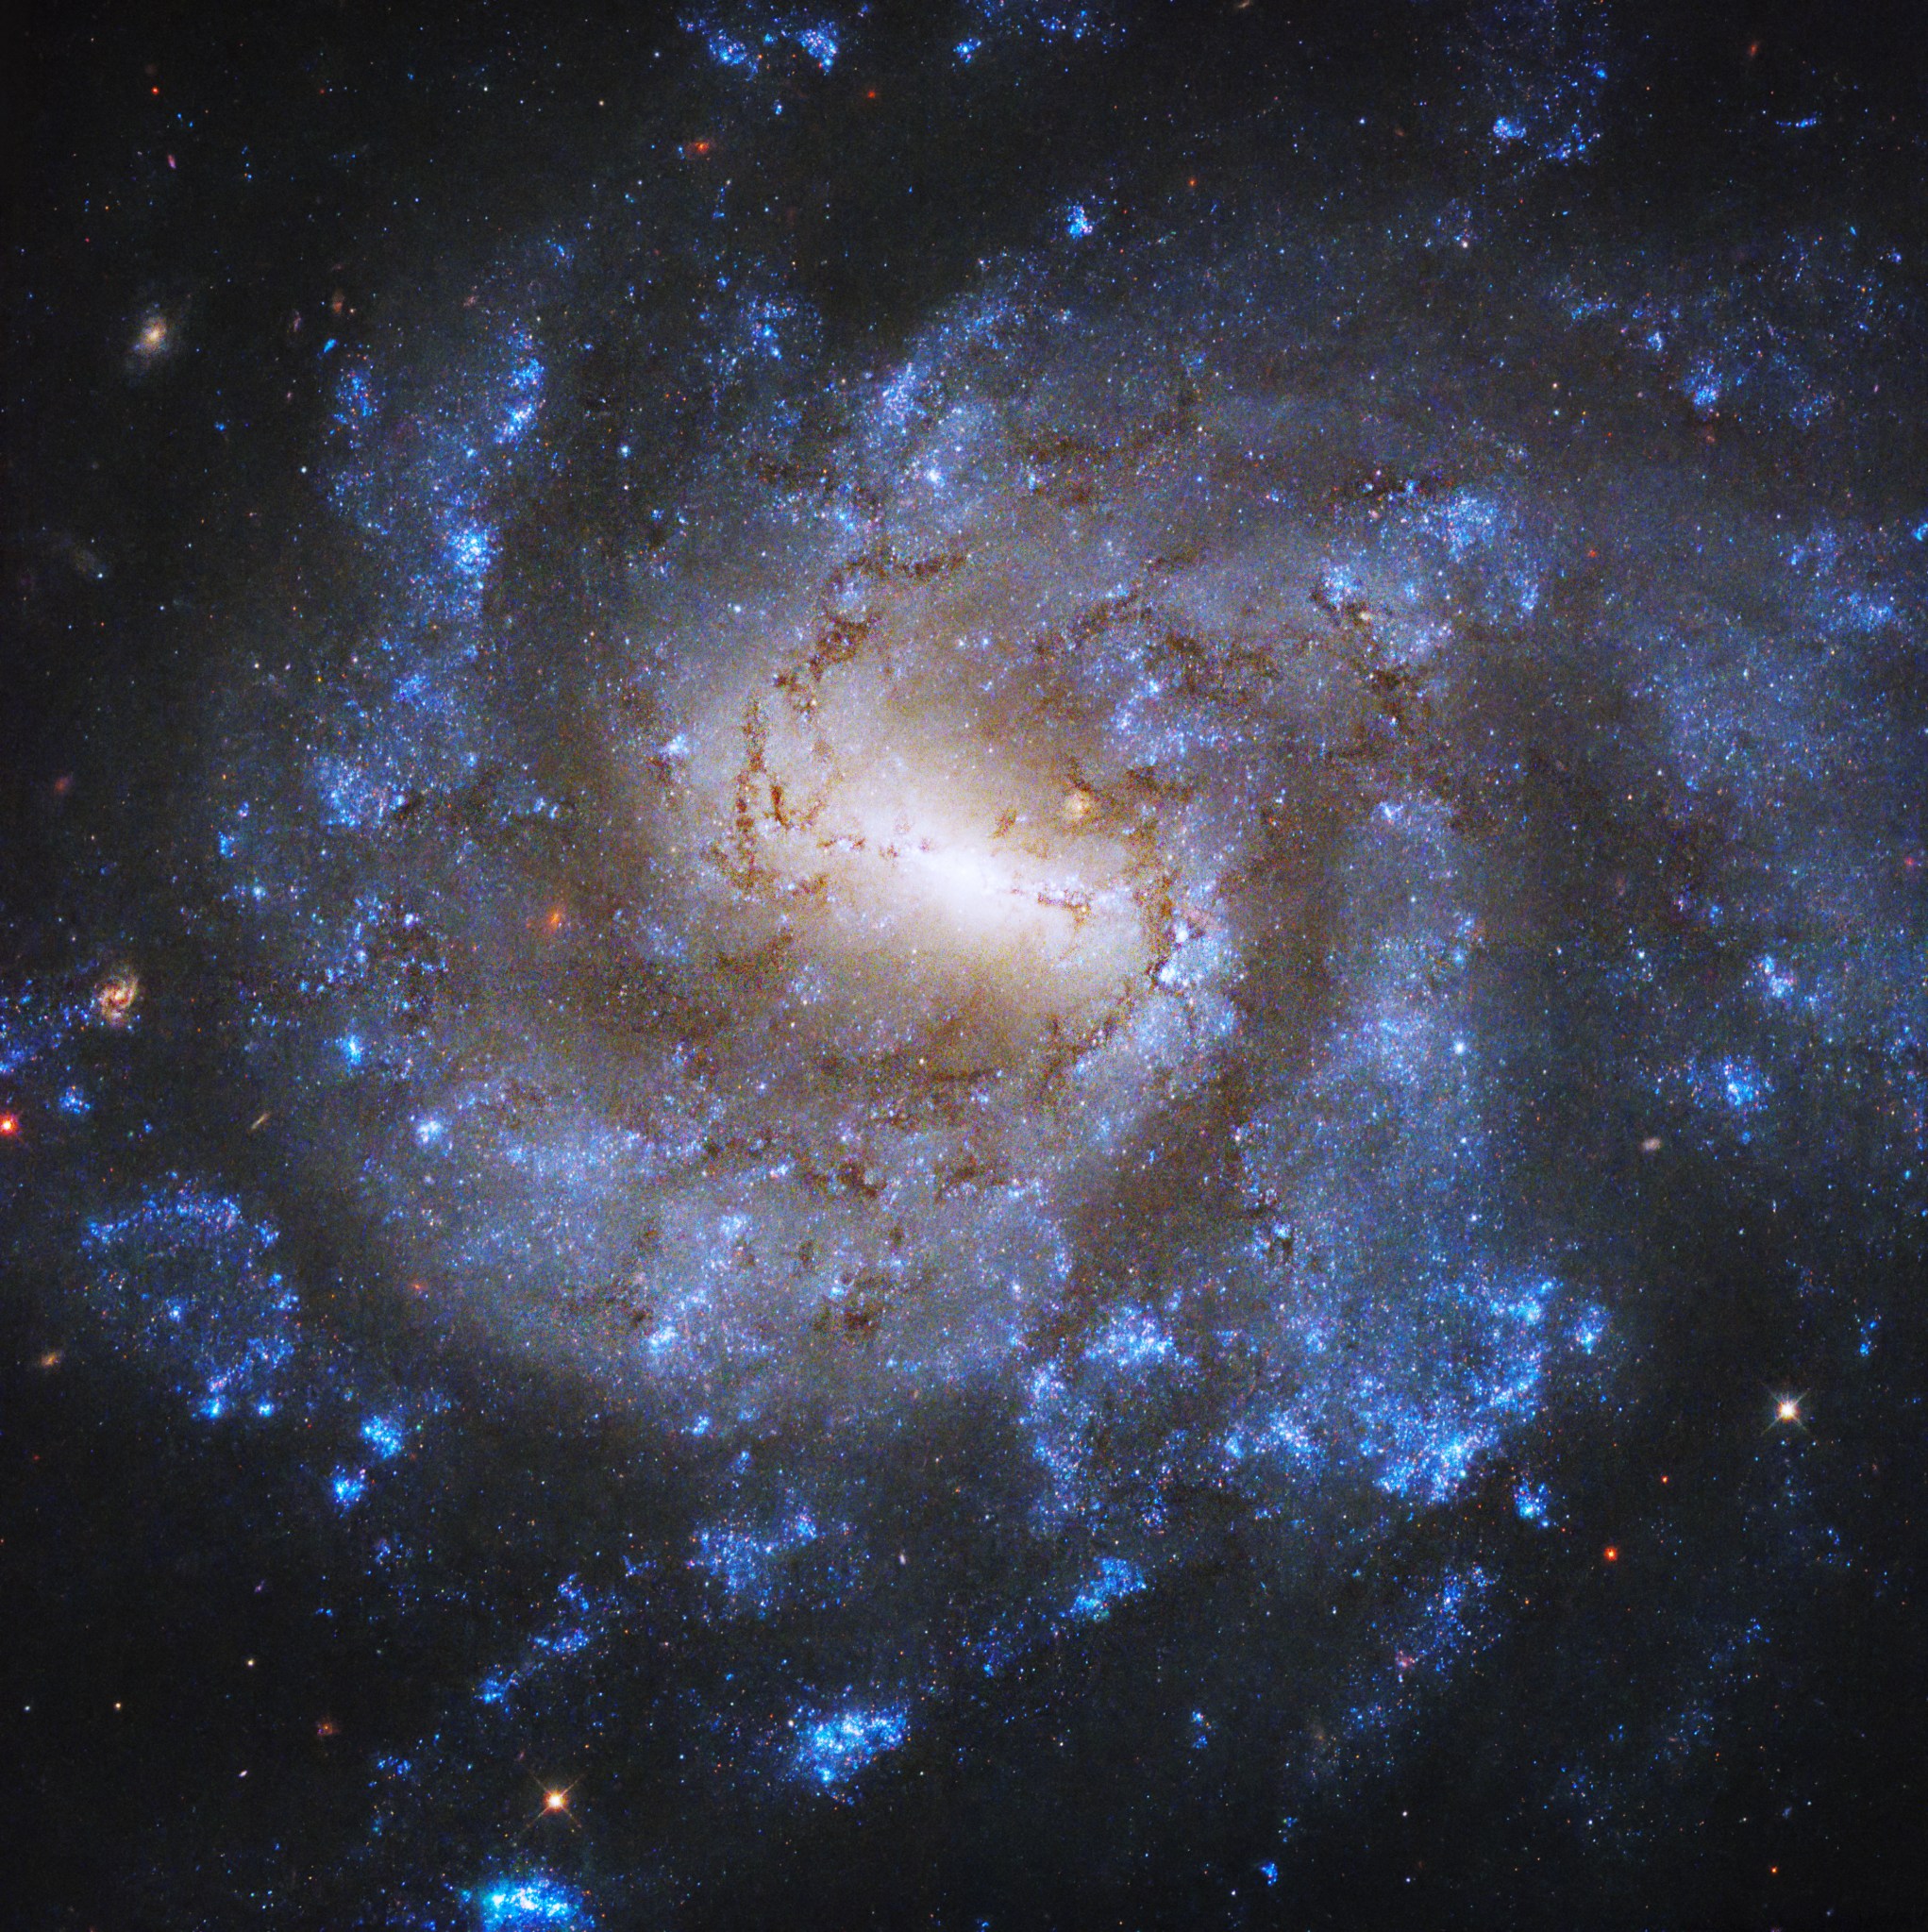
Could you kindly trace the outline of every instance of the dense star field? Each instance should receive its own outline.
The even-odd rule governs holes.
[[[1928,249],[1920,49],[1880,16],[1538,6],[704,5],[678,14],[86,16],[36,30],[9,312],[0,1041],[6,1599],[23,1925],[125,1927],[1834,1926],[1914,1924],[1928,1871],[1922,1535],[1928,1232]]]

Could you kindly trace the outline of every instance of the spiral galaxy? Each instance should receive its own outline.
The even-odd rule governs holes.
[[[280,1604],[279,1724],[202,1754],[264,1808],[229,1829],[155,1804],[101,1905],[152,1923],[413,1925],[1698,1923],[1888,1907],[1905,1857],[1842,1890],[1858,1787],[1828,1755],[1869,1684],[1811,1688],[1852,1629],[1903,1641],[1920,1448],[1899,1421],[1919,1353],[1928,1106],[1920,214],[1858,171],[1919,140],[1830,96],[1831,136],[1739,79],[1690,133],[1648,98],[1698,52],[1557,4],[1394,23],[1370,59],[1214,13],[1209,50],[1148,16],[978,1],[925,20],[730,8],[666,25],[562,82],[602,116],[547,149],[535,185],[483,147],[284,332],[298,410],[265,541],[235,542],[183,653],[143,661],[190,724],[174,744],[90,725],[81,795],[50,832],[48,895],[15,909],[0,1064],[25,1350],[105,1413],[114,1397],[245,1506],[230,1564]],[[160,294],[126,307],[143,402],[235,323]],[[75,535],[41,539],[27,614],[45,630],[99,588]],[[1718,214],[1644,150],[1655,128],[1719,178]]]

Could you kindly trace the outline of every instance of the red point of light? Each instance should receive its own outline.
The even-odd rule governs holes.
[[[18,1116],[11,1112],[0,1113],[0,1137],[11,1138],[19,1134],[21,1124]]]
[[[1610,1564],[1618,1562],[1619,1554],[1617,1546],[1610,1545],[1605,1547],[1603,1554],[1604,1560]]]

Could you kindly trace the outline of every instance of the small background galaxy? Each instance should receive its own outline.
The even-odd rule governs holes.
[[[1909,1927],[1928,1910],[1928,1634],[1921,1610],[1928,1327],[1928,66],[1901,12],[1569,4],[695,1],[680,9],[78,8],[33,24],[11,126],[6,642],[0,667],[0,1347],[9,1925],[79,1928],[1408,1927]]]

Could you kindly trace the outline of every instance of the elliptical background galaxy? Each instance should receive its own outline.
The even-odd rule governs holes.
[[[1851,43],[1769,15],[1675,24],[1597,7],[1153,12],[980,3],[925,10],[714,8],[611,22],[126,24],[49,42],[11,396],[17,655],[0,1024],[0,1177],[8,1224],[8,1589],[24,1606],[15,1710],[43,1923],[159,1925],[1903,1924],[1920,1873],[1919,1534],[1928,957],[1919,109],[1875,22]]]

